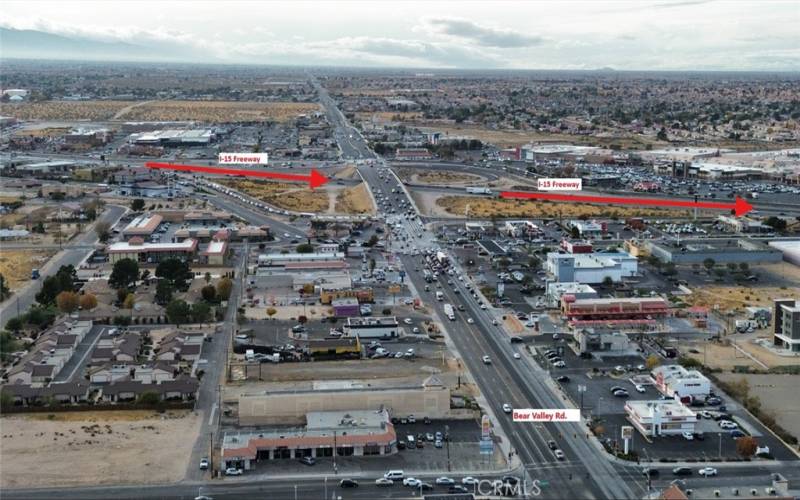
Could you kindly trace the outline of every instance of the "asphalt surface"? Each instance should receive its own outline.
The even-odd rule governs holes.
[[[32,280],[27,286],[15,292],[15,294],[0,305],[0,326],[5,325],[8,320],[24,312],[35,303],[35,296],[41,288],[43,279],[48,276],[53,275],[61,266],[72,265],[77,268],[93,251],[93,245],[99,240],[92,225],[86,231],[73,241],[63,246],[64,250],[59,252],[40,269],[41,278],[37,280]],[[107,205],[97,221],[109,222],[113,226],[127,210],[123,207],[114,205]]]

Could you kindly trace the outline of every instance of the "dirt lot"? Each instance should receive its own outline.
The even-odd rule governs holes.
[[[458,172],[441,170],[423,170],[419,169],[399,168],[396,172],[402,180],[414,183],[437,184],[441,185],[468,184],[485,180],[485,178],[475,175]]]
[[[544,133],[529,131],[505,130],[488,130],[475,126],[462,126],[446,125],[433,127],[429,124],[415,123],[423,132],[440,132],[445,135],[473,138],[499,146],[515,146],[532,142],[549,143],[563,143],[603,147],[607,147],[613,144],[625,149],[645,149],[648,143],[655,149],[665,143],[661,143],[651,138],[638,135],[632,135],[624,137],[582,136],[576,135]]]
[[[124,120],[162,121],[160,120],[176,121],[191,120],[203,122],[228,123],[235,122],[246,122],[264,120],[271,120],[279,122],[287,122],[301,115],[319,111],[319,105],[310,103],[278,102],[261,103],[257,102],[215,101],[158,101],[131,108],[124,116]]]
[[[120,110],[130,105],[130,102],[122,101],[47,101],[39,102],[3,105],[3,113],[21,120],[107,120],[111,118]]]
[[[30,281],[32,268],[42,268],[45,264],[55,253],[55,251],[47,250],[34,251],[28,249],[24,250],[0,250],[0,272],[5,278],[9,287],[12,291],[19,289]]]
[[[149,411],[122,411],[118,412],[81,412],[67,413],[44,414],[4,417],[0,423],[2,430],[1,448],[3,463],[0,485],[4,488],[140,483],[174,482],[182,479],[188,466],[188,460],[199,430],[200,417],[189,412],[168,412],[162,415]]]
[[[434,359],[428,358],[424,359],[418,358],[412,362],[404,359],[384,359],[321,361],[298,363],[262,364],[260,368],[262,379],[275,382],[326,380],[350,380],[356,376],[360,379],[379,379],[416,376],[427,374],[438,374],[449,369],[447,364],[442,362],[441,356]],[[249,391],[253,389],[248,385],[244,387]]]
[[[463,216],[468,212],[469,217],[515,217],[556,218],[561,217],[576,218],[581,216],[611,218],[624,218],[634,216],[641,216],[650,217],[688,215],[687,211],[636,207],[614,207],[595,205],[580,205],[564,203],[554,203],[545,201],[517,200],[494,198],[484,198],[465,196],[442,196],[435,200],[436,207],[447,214]]]
[[[728,382],[734,382],[743,378],[749,382],[750,394],[758,396],[761,402],[762,408],[774,415],[778,423],[793,435],[800,436],[800,398],[797,398],[797,388],[800,383],[800,375],[769,375],[747,374],[735,374],[730,373],[717,375],[722,380]]]
[[[222,184],[232,187],[254,197],[278,207],[288,210],[310,212],[317,212],[326,211],[329,206],[329,200],[325,189],[311,190],[302,184],[247,180],[221,180]]]
[[[692,305],[713,307],[718,304],[720,310],[725,311],[743,310],[745,306],[755,306],[772,307],[773,299],[788,297],[800,297],[800,286],[788,287],[759,286],[759,282],[746,287],[732,286],[715,286],[711,285],[693,288],[693,294],[686,297],[686,301]],[[763,279],[760,283],[764,283]]]
[[[357,120],[368,121],[393,122],[413,121],[423,117],[422,113],[416,112],[357,112],[355,114]]]
[[[335,209],[335,213],[358,214],[370,214],[374,213],[374,206],[368,192],[365,184],[362,183],[356,186],[349,187],[341,191],[336,198]]]

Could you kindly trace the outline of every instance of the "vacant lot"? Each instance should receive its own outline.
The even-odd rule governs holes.
[[[6,280],[7,285],[12,291],[20,288],[30,281],[32,268],[42,268],[55,252],[51,250],[39,250],[35,251],[28,249],[24,250],[0,250],[0,272]]]
[[[107,120],[111,118],[120,110],[130,105],[130,102],[120,101],[45,101],[39,102],[5,105],[3,107],[3,114],[24,120]]]
[[[329,206],[329,198],[324,189],[311,190],[303,184],[274,182],[255,180],[222,180],[221,183],[280,208],[293,211],[314,212],[325,212]]]
[[[772,307],[773,299],[791,297],[800,297],[800,286],[788,287],[762,286],[756,283],[747,287],[733,286],[718,286],[708,285],[691,289],[694,294],[684,297],[686,301],[695,306],[718,307],[723,311],[743,310],[746,306],[755,306]]]
[[[233,122],[245,122],[269,120],[279,122],[284,122],[292,120],[300,115],[311,113],[320,110],[319,105],[310,103],[276,102],[263,103],[258,102],[220,101],[158,101],[140,105],[129,110],[123,117],[127,120],[157,121],[162,120],[180,121],[187,120],[218,123]]]
[[[5,417],[1,419],[2,437],[0,445],[3,462],[0,484],[1,488],[14,488],[110,484],[175,482],[182,479],[188,466],[188,461],[199,429],[200,417],[189,412],[168,412],[162,415],[151,411],[123,411],[119,412],[85,412],[63,413],[45,414]]]
[[[532,142],[545,143],[565,143],[586,146],[608,147],[613,144],[625,149],[645,149],[648,144],[655,148],[663,144],[651,138],[633,134],[622,137],[584,136],[564,134],[557,134],[516,130],[489,130],[476,126],[457,126],[453,125],[433,126],[429,124],[417,123],[420,129],[427,132],[440,132],[444,135],[473,138],[499,146],[515,146]]]
[[[463,196],[444,196],[436,200],[436,205],[449,214],[473,217],[524,217],[549,218],[564,217],[575,218],[583,216],[592,217],[624,218],[634,216],[643,216],[650,217],[688,215],[685,210],[671,210],[652,208],[613,207],[596,205],[581,204],[555,203],[544,201],[502,199],[498,198],[486,198]]]
[[[427,170],[407,168],[399,168],[396,173],[402,180],[414,183],[437,184],[442,185],[465,184],[473,183],[486,179],[476,175],[452,171],[440,170]]]
[[[723,373],[717,376],[722,380],[728,382],[736,382],[744,378],[748,383],[751,395],[756,395],[760,399],[762,408],[768,413],[774,415],[777,422],[794,436],[800,436],[800,398],[796,398],[798,385],[800,381],[800,375],[776,375],[742,374]]]
[[[364,121],[394,122],[411,121],[423,118],[422,117],[422,113],[416,112],[409,112],[392,111],[388,112],[359,112],[355,113],[356,119]]]
[[[336,198],[335,209],[335,213],[352,214],[369,214],[374,213],[374,206],[368,192],[365,184],[361,183],[356,186],[346,188],[340,192]]]

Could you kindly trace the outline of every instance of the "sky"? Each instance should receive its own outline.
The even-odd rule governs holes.
[[[325,2],[117,1],[96,2],[5,0],[0,18],[0,26],[111,41],[124,41],[158,49],[178,49],[188,60],[239,63],[431,68],[556,69],[675,70],[800,71],[800,1],[653,0],[649,1],[520,1],[510,2],[476,1],[329,1]]]

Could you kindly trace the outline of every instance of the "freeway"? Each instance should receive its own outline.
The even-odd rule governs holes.
[[[54,274],[61,266],[70,265],[77,266],[89,256],[98,238],[91,225],[74,241],[69,243],[40,269],[40,273],[43,278]],[[0,305],[0,325],[5,325],[9,319],[25,312],[35,301],[35,296],[41,288],[42,279],[36,281],[32,281]],[[109,222],[113,227],[125,212],[126,208],[115,205],[108,205],[97,221]]]

